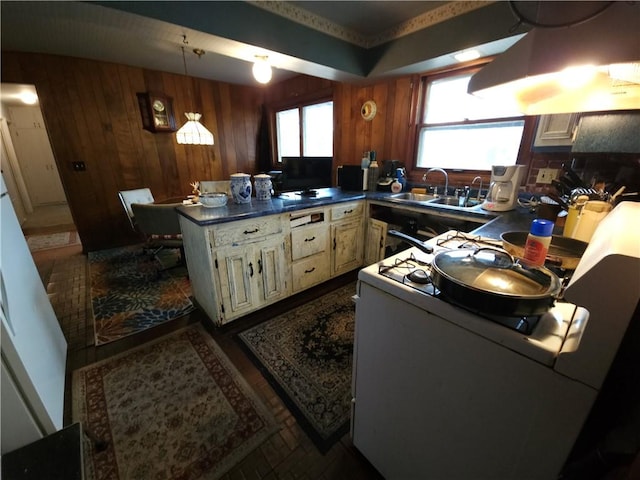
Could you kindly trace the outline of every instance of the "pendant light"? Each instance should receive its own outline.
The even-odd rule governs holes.
[[[200,122],[201,114],[193,112],[186,112],[187,121],[176,133],[176,137],[178,144],[209,145],[214,145],[214,140],[213,134],[206,129]],[[184,46],[182,46],[182,52],[184,68],[186,77],[188,76],[187,71],[185,52]],[[200,57],[205,52],[200,49],[194,49],[194,53]],[[188,90],[189,100],[193,107],[190,88]],[[188,44],[185,36],[183,36],[183,43]]]
[[[252,70],[254,77],[259,83],[266,84],[271,80],[272,76],[272,69],[267,56],[256,56],[256,59],[252,68]]]

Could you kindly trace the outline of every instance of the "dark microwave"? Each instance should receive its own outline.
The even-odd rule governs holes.
[[[364,169],[359,165],[343,165],[337,167],[337,184],[343,191],[360,191],[367,190],[367,178],[368,170]]]

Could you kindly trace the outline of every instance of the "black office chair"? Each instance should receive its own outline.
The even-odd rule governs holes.
[[[174,209],[182,203],[166,204],[144,204],[132,203],[131,207],[135,220],[135,228],[146,237],[147,248],[154,249],[155,253],[163,248],[168,248],[179,249],[180,253],[179,263],[176,266],[185,264],[184,250],[181,230],[177,211]]]

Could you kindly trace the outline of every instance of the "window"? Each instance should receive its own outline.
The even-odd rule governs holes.
[[[333,101],[324,101],[326,102],[302,105],[292,108],[276,111],[276,126],[278,163],[282,163],[282,157],[289,156],[298,157],[302,156],[317,157],[333,157]]]
[[[432,79],[424,77],[422,86],[425,91],[422,119],[418,127],[416,167],[420,168],[443,167],[451,169],[476,170],[490,170],[492,165],[512,165],[516,163],[525,123],[523,115],[493,101],[487,101],[467,94],[467,85],[475,70]]]

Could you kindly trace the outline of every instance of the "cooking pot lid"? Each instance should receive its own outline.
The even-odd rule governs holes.
[[[458,284],[478,290],[506,296],[534,298],[542,298],[557,294],[561,287],[560,279],[551,271],[543,267],[534,266],[520,261],[516,262],[507,252],[489,248],[482,248],[477,250],[470,250],[466,249],[446,251],[438,253],[433,260],[433,266],[437,272]]]

